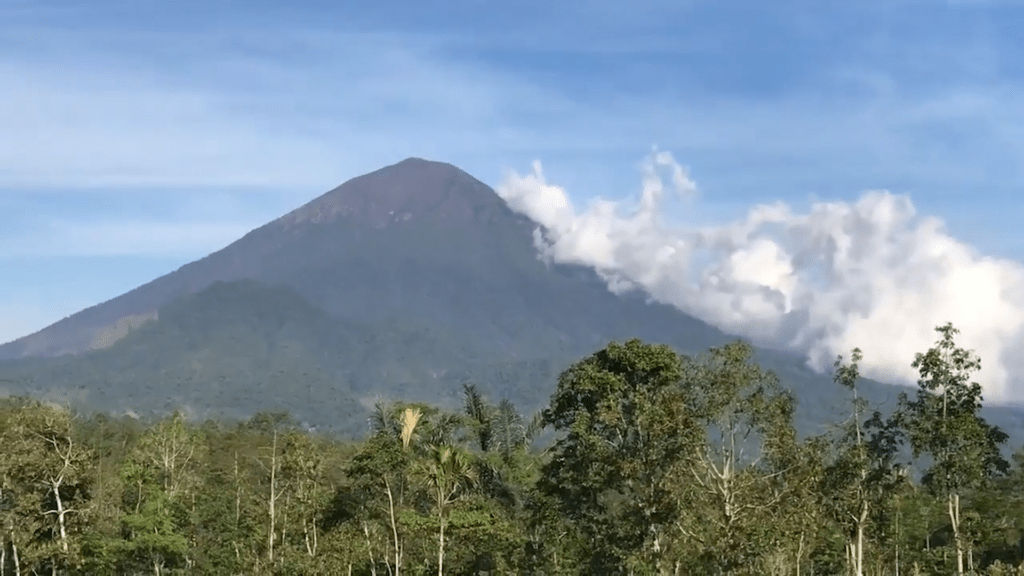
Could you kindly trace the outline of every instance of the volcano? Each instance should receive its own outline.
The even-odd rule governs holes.
[[[310,424],[358,434],[365,430],[367,409],[379,398],[399,398],[455,405],[464,382],[473,382],[494,398],[507,397],[528,411],[545,405],[563,368],[612,342],[634,338],[668,344],[685,354],[696,354],[734,339],[716,328],[667,305],[649,302],[645,293],[614,294],[594,269],[542,262],[533,239],[539,225],[512,210],[490,187],[451,164],[411,158],[349,181],[289,213],[254,230],[224,248],[113,299],[77,313],[38,332],[0,346],[0,377],[7,391],[72,402],[96,410],[159,414],[177,408],[197,416],[245,417],[259,410],[286,410]],[[797,418],[806,430],[832,418],[830,407],[841,392],[828,376],[811,373],[798,355],[759,349],[757,360],[777,373],[799,398]],[[1024,417],[1014,410],[992,419],[1006,429],[1024,428]],[[866,393],[880,399],[896,396],[892,386],[867,382]]]

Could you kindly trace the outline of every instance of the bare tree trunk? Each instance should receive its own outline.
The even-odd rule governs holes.
[[[439,540],[438,563],[439,561],[438,570],[438,576],[443,576],[444,545],[444,538],[445,524],[443,515],[443,511],[439,516],[440,521]]]
[[[371,576],[376,576],[376,565],[373,556],[372,549],[372,545],[369,536],[369,532],[367,524],[363,522],[364,533],[366,538],[367,544],[367,549],[370,561]]]
[[[65,517],[68,511],[64,507],[60,494],[60,488],[63,478],[51,481],[57,507],[56,511],[57,515],[61,542],[61,548],[64,553],[68,553],[68,547],[66,527]]]
[[[960,521],[959,498],[959,494],[952,494],[948,496],[948,511],[953,531],[957,558],[957,575],[962,576],[964,573],[964,549],[962,535],[960,529]]]
[[[305,546],[307,550],[307,554],[311,557],[314,555],[313,550],[311,546],[309,530],[307,520],[304,516],[303,518],[303,530]]]
[[[20,563],[17,547],[12,535],[11,545],[12,551],[12,558],[14,562],[15,576],[21,576]]]
[[[235,520],[236,528],[240,521],[240,511],[241,489],[241,484],[239,480],[238,457],[237,451],[235,452],[234,471],[234,479],[236,483],[236,496],[235,501],[236,521]]]
[[[316,520],[315,514],[311,521],[312,526],[313,542],[313,555],[315,555],[317,551],[318,543],[318,536]]]
[[[805,533],[801,531],[799,540],[798,545],[796,559],[796,576],[801,576],[801,568],[803,551],[805,539]]]
[[[862,502],[860,515],[857,522],[857,539],[855,565],[855,576],[864,576],[863,556],[864,540],[864,526],[869,512],[866,500]]]
[[[268,506],[269,523],[268,538],[268,565],[271,569],[274,561],[274,550],[276,523],[276,515],[275,506],[277,498],[279,495],[276,490],[276,473],[277,461],[276,457],[277,435],[276,428],[273,433],[272,449],[270,470],[270,490]]]
[[[287,514],[290,509],[290,494],[286,494],[286,499],[285,508],[281,512],[281,529],[282,531],[280,540],[284,545],[286,542],[286,536],[288,524],[287,518]]]
[[[273,565],[273,558],[275,534],[275,500],[274,496],[276,475],[276,465],[273,458],[272,459],[270,490],[270,494],[268,511],[269,519],[268,542],[268,564]]]
[[[393,495],[388,478],[385,476],[385,482],[386,490],[389,502],[389,510],[391,526],[393,534],[395,551],[395,576],[400,576],[401,556],[401,551],[399,539],[397,532],[397,526],[394,507]]]
[[[65,474],[72,465],[74,445],[70,439],[70,427],[68,437],[68,444],[66,450],[62,450],[58,438],[52,437],[40,436],[51,445],[56,453],[62,459],[62,468],[55,476],[51,476],[47,480],[54,495],[57,509],[46,513],[53,513],[57,515],[58,528],[62,550],[66,556],[69,551],[66,526],[66,515],[73,511],[65,508],[60,492],[60,488],[66,479]]]

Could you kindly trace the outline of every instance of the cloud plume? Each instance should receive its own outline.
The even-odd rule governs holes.
[[[862,373],[877,380],[910,385],[918,378],[911,366],[915,353],[927,350],[939,337],[933,328],[950,321],[961,331],[957,344],[974,350],[982,357],[982,371],[976,376],[989,400],[1014,403],[1024,400],[1020,387],[1024,356],[1024,267],[1016,261],[987,257],[949,235],[940,219],[918,215],[910,198],[885,191],[865,191],[857,201],[815,202],[802,214],[782,202],[754,206],[738,221],[706,227],[666,222],[664,204],[670,193],[695,201],[699,190],[689,174],[668,152],[655,150],[641,165],[642,190],[638,203],[597,198],[584,210],[576,210],[564,189],[546,181],[540,161],[535,161],[529,174],[508,171],[497,190],[510,206],[542,225],[534,234],[540,256],[550,261],[594,266],[615,292],[641,288],[652,297],[759,345],[805,353],[808,366],[817,371],[829,370],[837,354],[847,357],[854,346],[863,349]]]

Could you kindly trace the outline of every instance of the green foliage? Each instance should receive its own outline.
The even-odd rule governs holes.
[[[945,495],[978,486],[994,474],[1007,472],[1009,466],[1000,453],[1000,445],[1007,441],[1007,435],[997,427],[989,425],[980,414],[982,399],[981,385],[970,381],[970,374],[980,369],[980,359],[971,352],[955,346],[953,338],[959,331],[949,324],[935,328],[943,337],[925,354],[917,354],[912,366],[920,371],[919,389],[914,399],[910,400],[905,393],[900,396],[902,416],[900,423],[906,430],[915,457],[926,455],[933,461],[924,474],[923,483],[937,494]]]
[[[830,439],[832,447],[831,456],[822,476],[820,490],[823,506],[830,518],[839,528],[845,539],[848,568],[857,576],[864,574],[865,547],[873,543],[884,548],[885,529],[869,530],[872,523],[881,524],[901,490],[909,487],[905,470],[896,460],[898,454],[899,430],[882,422],[881,415],[877,410],[869,420],[864,417],[868,404],[858,393],[859,369],[857,363],[863,358],[860,349],[854,349],[851,355],[852,364],[844,364],[840,355],[835,362],[835,382],[851,392],[848,419],[837,426]]]
[[[1008,436],[997,427],[988,424],[981,415],[982,390],[980,384],[970,381],[971,373],[980,369],[980,359],[973,352],[957,347],[952,339],[959,331],[949,324],[935,328],[942,336],[934,348],[916,355],[912,366],[920,371],[919,387],[915,399],[911,401],[905,393],[900,394],[900,411],[896,416],[898,424],[905,429],[915,458],[925,454],[931,460],[922,477],[923,484],[934,494],[945,498],[957,557],[956,573],[964,574],[964,556],[971,553],[976,535],[971,533],[969,521],[961,516],[961,497],[969,491],[978,489],[994,476],[1008,471],[1009,465],[1000,454],[1000,445],[1007,441]]]
[[[684,530],[689,539],[699,544],[703,569],[734,574],[739,569],[756,570],[766,554],[779,547],[772,532],[765,529],[770,518],[777,520],[787,512],[784,504],[794,496],[793,489],[800,485],[790,478],[801,470],[799,449],[792,421],[794,398],[782,388],[776,375],[752,362],[752,348],[742,341],[711,349],[702,361],[689,365],[683,387],[686,403],[693,411],[704,440],[693,451],[688,467],[695,483],[688,500],[705,512],[701,520],[687,519]]]
[[[178,412],[156,420],[76,416],[68,410],[23,398],[0,399],[0,563],[4,574],[180,574],[652,574],[790,575],[801,574],[944,574],[954,573],[1015,574],[1024,560],[1024,449],[1017,452],[1009,469],[997,457],[1002,435],[981,417],[980,387],[968,379],[978,360],[952,343],[953,328],[947,325],[937,346],[913,362],[922,371],[921,390],[892,416],[871,410],[861,390],[858,349],[847,365],[838,357],[833,378],[847,396],[845,413],[828,434],[800,438],[794,427],[795,398],[778,376],[755,361],[755,350],[743,342],[728,343],[696,358],[638,340],[615,342],[566,368],[546,410],[527,419],[508,397],[493,404],[479,386],[463,384],[460,412],[419,401],[378,403],[370,413],[370,434],[358,443],[307,430],[285,411],[262,412],[235,424],[213,421],[195,424]],[[901,442],[907,442],[925,474],[919,483],[902,460]],[[542,450],[533,446],[546,426],[555,439]]]
[[[549,407],[544,413],[544,422],[566,435],[556,440],[550,460],[544,465],[538,487],[542,498],[555,504],[575,532],[593,543],[589,570],[608,573],[624,570],[628,561],[638,555],[651,567],[664,561],[670,543],[671,521],[678,510],[677,479],[683,474],[682,465],[696,434],[694,421],[677,386],[683,375],[682,359],[668,346],[648,345],[632,339],[624,344],[615,343],[570,367],[560,378]]]

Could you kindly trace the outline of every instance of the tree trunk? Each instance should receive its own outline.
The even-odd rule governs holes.
[[[237,528],[240,521],[240,512],[241,492],[242,486],[239,478],[238,459],[238,455],[236,450],[235,454],[234,469],[234,478],[236,485],[235,512],[236,512],[235,527]]]
[[[11,544],[12,554],[12,558],[14,562],[15,576],[21,576],[20,563],[17,547],[12,536]]]
[[[372,545],[370,540],[368,527],[365,521],[363,523],[364,534],[366,538],[367,544],[367,549],[370,562],[371,576],[376,576],[376,565],[373,556],[372,549]]]
[[[964,549],[960,527],[959,494],[950,494],[948,497],[948,510],[953,532],[957,558],[957,576],[963,576],[964,572]]]
[[[272,569],[274,559],[275,525],[275,504],[277,495],[276,490],[276,454],[277,432],[275,429],[273,436],[272,450],[270,472],[270,491],[268,511],[269,519],[268,544],[268,565]]]
[[[60,490],[61,480],[55,480],[51,482],[57,506],[57,514],[62,551],[66,554],[68,553],[68,547],[65,518],[67,511],[64,507],[60,494]]]
[[[438,576],[443,576],[444,545],[444,537],[445,525],[443,513],[439,514],[440,524],[439,536],[438,565]]]
[[[280,523],[282,532],[280,540],[281,540],[283,544],[287,542],[287,537],[286,537],[288,525],[287,514],[290,509],[290,493],[286,495],[286,502],[284,507],[281,512],[281,523]]]
[[[312,526],[313,542],[313,555],[315,556],[317,551],[318,545],[318,534],[317,530],[316,517],[314,516],[311,521]]]
[[[395,514],[393,495],[388,477],[386,475],[384,480],[389,503],[389,509],[390,521],[393,534],[395,553],[395,567],[394,572],[395,576],[400,576],[401,558],[401,549],[399,539],[397,532],[397,526]]]
[[[855,576],[863,576],[864,572],[863,567],[864,528],[868,513],[868,505],[866,501],[862,501],[862,506],[860,515],[857,524],[857,539],[855,565]]]

